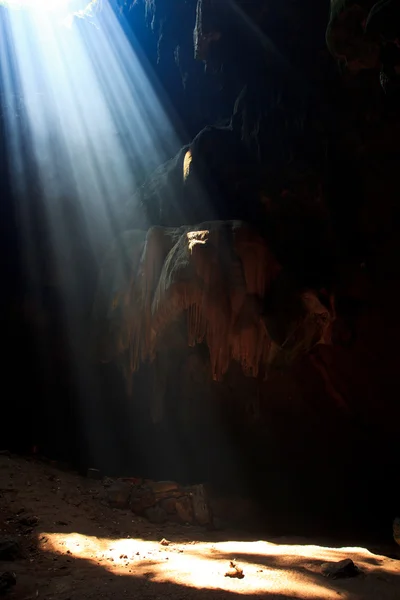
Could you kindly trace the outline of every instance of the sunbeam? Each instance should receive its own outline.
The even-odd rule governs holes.
[[[179,145],[175,132],[153,87],[145,65],[126,36],[123,26],[108,3],[103,3],[96,16],[96,28],[84,18],[69,29],[59,19],[60,13],[84,11],[92,5],[84,2],[31,2],[9,2],[3,12],[0,46],[1,107],[5,124],[9,166],[18,199],[18,208],[21,227],[21,245],[25,247],[30,237],[32,195],[37,195],[45,203],[41,220],[46,221],[45,234],[49,240],[58,279],[66,279],[65,257],[71,250],[71,241],[78,237],[76,220],[72,226],[64,212],[79,211],[85,218],[79,225],[95,248],[104,247],[119,227],[117,221],[119,211],[143,177],[175,152]],[[31,258],[33,248],[25,248],[25,254]],[[138,227],[144,223],[138,210]],[[32,189],[33,174],[38,189]],[[46,10],[51,4],[54,14]],[[22,10],[13,10],[14,4]]]
[[[54,15],[70,15],[82,16],[85,14],[89,14],[93,11],[101,7],[103,0],[0,0],[0,4],[10,9],[28,10],[32,12],[43,12],[50,13]]]
[[[82,328],[83,316],[88,313],[92,296],[90,292],[103,251],[119,231],[123,230],[122,210],[136,188],[152,170],[175,154],[181,144],[170,117],[171,111],[146,60],[122,17],[111,3],[104,1],[61,0],[57,2],[25,0],[0,2],[0,56],[1,114],[6,140],[6,153],[13,190],[26,287],[40,305],[43,289],[53,286],[63,306],[64,333],[71,355],[69,359],[78,380],[80,370],[83,374],[81,348],[84,335]],[[134,223],[136,228],[148,228],[142,212],[137,206]],[[47,342],[41,338],[37,345],[44,346]]]
[[[23,184],[27,166],[16,140],[26,143],[28,138],[34,154],[34,165],[38,173],[41,190],[53,206],[60,195],[78,196],[85,212],[91,218],[109,217],[113,207],[130,196],[139,173],[146,172],[156,167],[178,147],[176,136],[145,70],[109,4],[103,4],[95,28],[84,22],[70,29],[63,27],[58,20],[43,10],[8,10],[4,20],[1,44],[1,78],[7,122],[11,169],[13,176]],[[52,3],[53,9],[71,10],[71,2]],[[31,1],[29,7],[47,7],[48,3]],[[59,237],[60,223],[51,223],[51,229]],[[86,7],[80,1],[80,11]]]

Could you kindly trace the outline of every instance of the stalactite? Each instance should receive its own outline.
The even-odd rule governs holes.
[[[217,287],[211,286],[207,291],[205,309],[207,324],[207,329],[206,338],[209,349],[212,375],[215,380],[219,381],[228,368],[230,359],[229,354],[229,339],[230,309],[229,300],[225,290],[220,286]]]
[[[298,316],[298,320],[290,324],[287,338],[280,348],[272,343],[263,318],[263,303],[271,283],[279,272],[280,266],[271,254],[265,241],[247,226],[239,222],[202,223],[196,229],[152,227],[146,235],[142,232],[133,236],[126,248],[128,259],[114,274],[108,295],[110,309],[106,311],[110,318],[109,332],[115,346],[113,354],[122,355],[129,349],[129,362],[131,371],[136,371],[141,363],[155,358],[158,342],[168,324],[186,312],[188,345],[207,343],[213,379],[221,381],[232,360],[238,361],[247,376],[257,377],[260,371],[266,373],[271,362],[282,357],[290,361],[319,343],[326,343],[329,339],[329,329],[334,316],[334,304],[332,298],[329,307],[323,305],[313,291],[302,293],[303,314]]]
[[[152,355],[152,331],[153,323],[152,307],[155,296],[160,280],[166,258],[174,244],[172,236],[175,230],[159,227],[153,227],[149,229],[146,238],[146,242],[140,266],[140,272],[138,276],[141,284],[141,289],[137,291],[141,298],[142,308],[142,317],[141,326],[144,332],[140,338],[141,349],[140,352],[142,360],[145,360],[149,354]]]
[[[267,289],[272,281],[277,275],[281,269],[281,267],[269,250],[264,240],[247,226],[242,226],[234,229],[234,248],[242,263],[248,294],[256,294],[260,297],[264,297]]]
[[[202,229],[187,232],[181,236],[166,258],[154,296],[151,315],[153,329],[159,334],[167,323],[184,310],[188,310],[188,344],[192,345],[206,341],[209,350],[212,375],[215,380],[221,380],[228,369],[232,359],[238,361],[247,375],[257,377],[260,362],[269,352],[264,349],[271,344],[265,328],[260,326],[260,307],[257,298],[262,299],[268,278],[265,274],[266,264],[264,259],[269,254],[264,240],[251,238],[246,226],[234,223],[236,247],[231,250],[227,247],[227,227],[215,222],[213,229]],[[158,270],[152,263],[158,253],[154,252],[144,260],[151,277]]]
[[[270,345],[270,339],[265,328],[262,327],[260,309],[257,298],[251,295],[247,295],[239,316],[232,331],[231,338],[231,350],[232,358],[240,363],[245,374],[250,376],[257,377],[259,370],[260,364],[268,360],[268,353]]]

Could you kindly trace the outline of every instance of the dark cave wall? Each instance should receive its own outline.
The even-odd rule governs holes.
[[[394,227],[397,221],[399,185],[395,170],[399,160],[397,145],[398,112],[381,88],[377,71],[342,75],[322,44],[323,32],[307,57],[302,35],[307,29],[295,19],[298,35],[287,35],[289,21],[282,19],[281,39],[276,33],[277,44],[293,66],[300,67],[307,92],[320,107],[316,119],[301,129],[298,145],[294,144],[295,134],[290,127],[290,85],[285,88],[289,101],[279,114],[270,93],[267,98],[258,78],[251,79],[253,72],[251,62],[244,50],[239,59],[249,67],[248,98],[233,121],[245,139],[253,137],[257,147],[247,146],[250,155],[263,158],[261,170],[269,173],[271,158],[276,159],[278,147],[283,147],[279,169],[271,169],[275,176],[267,177],[258,187],[276,200],[291,183],[298,195],[300,171],[306,182],[306,196],[310,199],[310,170],[315,172],[323,188],[329,223],[328,230],[334,230],[333,251],[334,275],[328,277],[336,292],[338,309],[337,344],[331,348],[324,348],[289,371],[273,373],[266,383],[246,379],[234,365],[222,384],[198,384],[201,398],[214,396],[225,430],[240,451],[228,453],[229,458],[218,460],[216,479],[235,465],[237,475],[230,474],[227,479],[247,482],[250,471],[254,469],[250,478],[264,495],[274,481],[274,491],[269,494],[271,505],[276,509],[284,496],[287,507],[296,505],[338,524],[348,519],[362,526],[366,516],[380,524],[397,509],[393,474],[398,469],[397,424],[399,415],[398,388],[396,373],[398,328],[392,317],[398,283],[399,245]],[[309,143],[308,165],[296,171],[285,163],[288,154],[303,155],[304,141]],[[294,249],[309,242],[309,235],[298,236],[298,244],[281,249],[281,255],[295,271],[302,268],[293,260]],[[304,271],[310,270],[310,259],[327,234],[320,222],[320,229],[302,265]],[[211,52],[210,64],[213,68],[223,55],[224,48]],[[316,366],[323,362],[330,376],[329,387]],[[325,258],[316,268],[324,276],[330,267]],[[322,134],[318,143],[307,133],[319,127]],[[191,386],[185,383],[178,397],[190,397]],[[292,122],[298,117],[299,107],[294,106]],[[190,367],[184,363],[183,369],[189,379]],[[282,234],[288,231],[283,218]],[[346,406],[338,407],[338,397]],[[283,130],[287,141],[281,144]],[[287,490],[281,495],[279,484]],[[181,424],[186,434],[189,426]],[[208,446],[204,435],[203,446]]]

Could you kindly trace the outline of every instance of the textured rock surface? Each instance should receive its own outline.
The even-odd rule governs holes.
[[[398,517],[397,516],[394,520],[393,525],[393,536],[396,543],[400,546],[400,518]]]
[[[336,563],[323,563],[321,566],[321,571],[324,576],[330,578],[335,579],[351,577],[354,577],[360,574],[360,572],[358,568],[351,559],[347,558]]]
[[[128,483],[129,479],[110,481],[106,489],[106,495],[108,503],[111,507],[123,509],[129,507],[135,514],[143,516],[153,523],[163,523],[169,520],[174,522],[193,523],[203,526],[209,526],[213,523],[211,504],[204,485],[182,486],[172,481],[156,481],[146,480],[139,484],[135,478],[136,484]]]
[[[330,343],[331,326],[335,318],[333,299],[327,295],[324,301],[320,299],[318,290],[283,286],[274,294],[274,283],[282,268],[270,251],[265,239],[254,229],[241,222],[215,222],[174,229],[155,227],[146,232],[132,231],[114,244],[104,264],[93,312],[93,325],[103,360],[108,356],[117,358],[126,354],[131,372],[137,370],[142,362],[157,355],[161,338],[166,329],[183,314],[187,320],[187,342],[189,347],[205,342],[209,348],[212,378],[220,381],[234,359],[240,363],[245,374],[255,377],[280,355],[290,361],[319,344]],[[115,251],[124,243],[130,270],[122,275],[115,267],[118,256]],[[280,321],[281,337],[268,333],[274,321]],[[263,305],[268,313],[269,321],[263,318]]]
[[[162,524],[166,522],[167,520],[167,513],[159,506],[157,505],[153,507],[146,508],[144,512],[145,517],[152,523],[157,524]]]
[[[121,482],[116,482],[110,486],[107,490],[107,499],[109,504],[113,507],[122,509],[128,507],[132,491],[132,486],[127,483]]]
[[[184,523],[193,523],[194,519],[193,508],[191,498],[187,496],[182,496],[176,500],[176,511],[179,519]]]

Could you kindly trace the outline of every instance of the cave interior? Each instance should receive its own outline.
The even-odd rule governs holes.
[[[106,475],[206,485],[215,493],[231,497],[232,512],[240,513],[234,497],[252,501],[237,519],[239,524],[281,533],[321,530],[391,538],[393,518],[400,516],[399,369],[400,319],[395,318],[398,309],[400,242],[400,16],[398,2],[366,0],[234,0],[95,0],[76,17],[71,27],[41,34],[44,41],[38,50],[33,26],[23,39],[23,13],[0,1],[2,302],[5,365],[2,389],[1,450],[35,459],[55,461],[81,473],[96,468]],[[26,16],[38,27],[43,15]],[[59,51],[45,50],[58,37]]]

